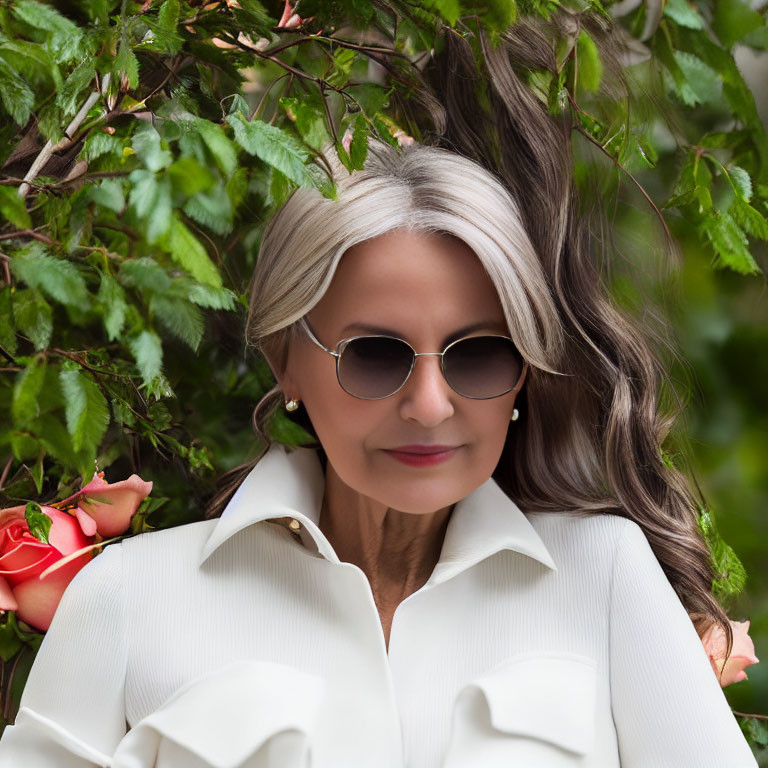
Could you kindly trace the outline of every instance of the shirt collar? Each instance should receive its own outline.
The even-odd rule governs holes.
[[[214,551],[231,537],[250,525],[267,520],[289,517],[298,520],[315,543],[319,554],[335,564],[341,562],[319,526],[319,521],[325,485],[324,473],[316,450],[308,448],[287,449],[279,444],[273,444],[239,486],[216,523],[203,548],[200,560],[201,566]],[[489,479],[456,504],[449,520],[439,560],[427,584],[436,586],[502,549],[513,550],[537,560],[553,570],[557,570],[554,560],[530,522],[521,510],[501,489],[493,478]]]

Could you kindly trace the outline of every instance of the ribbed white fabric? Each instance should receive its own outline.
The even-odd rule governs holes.
[[[286,450],[276,444],[243,482],[220,519],[140,535],[110,546],[76,576],[64,596],[30,674],[17,721],[0,740],[0,768],[204,768],[618,768],[756,768],[757,764],[732,714],[692,624],[637,524],[614,515],[524,514],[491,479],[454,507],[439,561],[428,583],[401,603],[393,618],[388,654],[369,584],[360,568],[340,561],[318,526],[324,482],[319,457],[309,449]],[[274,522],[289,517],[302,523],[299,535]]]

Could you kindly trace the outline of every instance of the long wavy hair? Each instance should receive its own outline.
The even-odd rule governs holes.
[[[431,140],[398,149],[372,138],[364,169],[348,174],[331,149],[326,153],[339,194],[334,201],[307,187],[296,190],[266,226],[251,284],[245,341],[282,372],[291,340],[304,331],[298,322],[322,298],[344,253],[354,245],[397,228],[452,234],[472,248],[495,286],[513,339],[531,368],[517,402],[521,417],[510,430],[493,478],[523,511],[570,511],[576,514],[610,513],[630,518],[640,526],[701,638],[713,623],[722,627],[731,654],[733,637],[728,617],[711,592],[714,574],[709,549],[699,530],[695,496],[685,475],[665,460],[662,445],[678,413],[677,403],[660,403],[662,393],[674,390],[659,356],[636,322],[613,304],[601,277],[603,252],[593,244],[590,227],[581,213],[572,176],[571,127],[567,117],[554,118],[525,83],[525,72],[537,69],[557,70],[549,28],[525,20],[509,30],[495,48],[483,45],[484,72],[480,72],[470,46],[459,36],[447,35],[445,50],[426,67],[421,102],[436,129]],[[253,427],[266,448],[271,444],[267,423],[284,399],[277,385],[255,406]],[[214,518],[258,459],[228,472],[221,492],[213,499],[205,516]],[[303,405],[289,417],[316,436]]]

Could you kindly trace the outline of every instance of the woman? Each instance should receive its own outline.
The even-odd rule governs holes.
[[[653,356],[596,289],[567,298],[610,322],[602,350],[577,333],[522,222],[519,206],[502,183],[478,164],[446,149],[415,144],[400,151],[372,141],[365,169],[348,175],[337,164],[338,201],[306,188],[296,191],[266,229],[252,285],[247,339],[265,354],[279,383],[255,411],[261,429],[277,400],[317,437],[317,445],[289,450],[273,443],[250,471],[219,518],[141,535],[110,546],[75,577],[60,605],[31,672],[16,725],[7,729],[0,745],[1,768],[173,767],[453,768],[519,766],[614,768],[756,767],[692,623],[725,620],[709,593],[706,552],[679,477],[661,461],[660,442],[669,423],[656,414]]]

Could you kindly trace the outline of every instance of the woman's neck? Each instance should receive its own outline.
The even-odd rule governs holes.
[[[384,608],[393,610],[403,599],[417,590],[428,580],[439,558],[452,506],[427,514],[406,513],[390,508],[375,500],[360,494],[345,484],[328,463],[326,467],[326,481],[320,521],[320,528],[341,560],[357,565],[367,576],[380,612]]]

